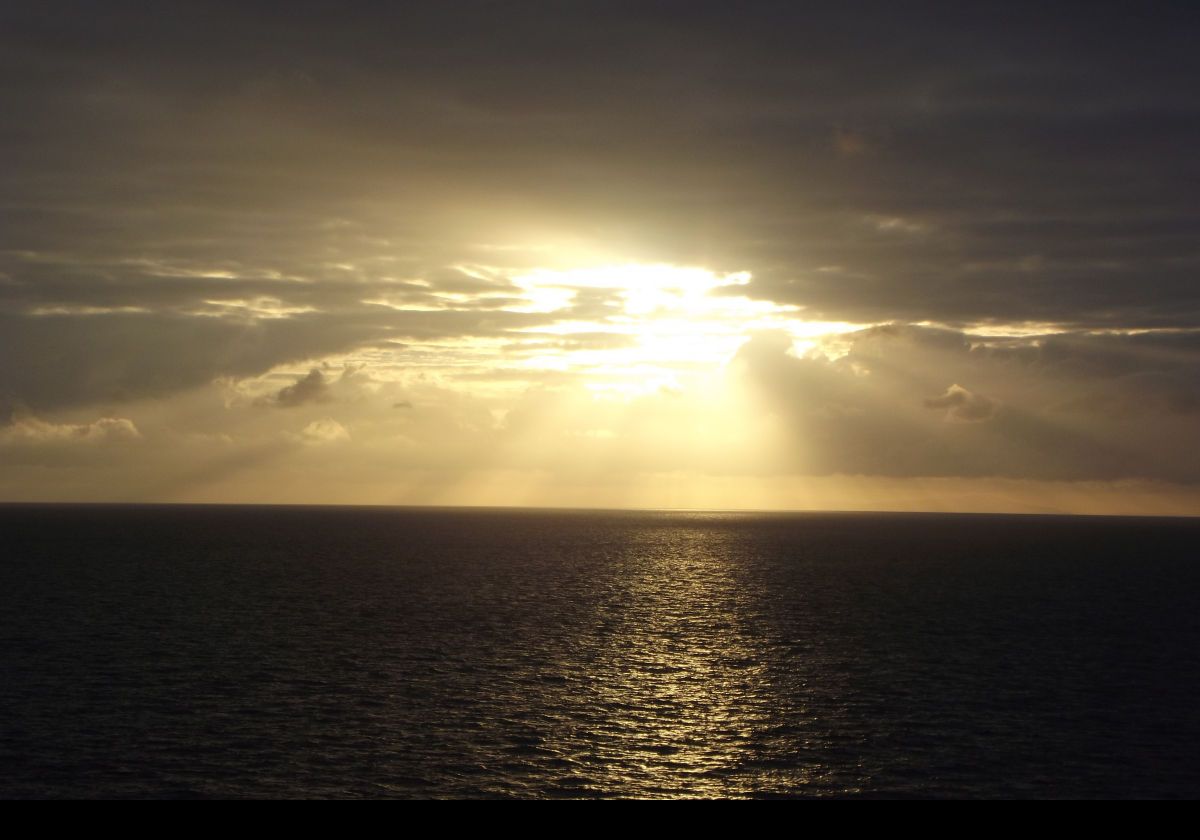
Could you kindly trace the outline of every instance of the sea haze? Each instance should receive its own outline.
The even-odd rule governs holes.
[[[1194,797],[1200,794],[1200,573],[1198,520],[941,515],[584,512],[440,509],[0,505],[0,795],[11,797],[594,797],[892,796],[913,797]]]

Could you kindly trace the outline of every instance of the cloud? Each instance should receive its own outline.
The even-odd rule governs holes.
[[[1089,334],[990,339],[949,330],[894,324],[838,336],[841,353],[794,356],[787,336],[760,335],[743,346],[730,372],[762,410],[780,418],[779,453],[785,469],[801,473],[903,476],[993,476],[1057,480],[1147,479],[1178,482],[1200,482],[1200,436],[1194,416],[1200,404],[1200,335],[1166,334],[1111,335]],[[920,401],[912,396],[923,391],[940,394]],[[972,382],[970,391],[958,382]]]
[[[330,418],[326,418],[309,423],[298,436],[301,442],[318,445],[349,441],[350,435],[346,428],[340,423]]]
[[[0,427],[0,445],[17,446],[35,446],[47,444],[92,445],[136,440],[142,437],[135,424],[127,418],[104,417],[87,424],[51,423],[30,415],[16,417],[6,426]]]
[[[992,417],[996,408],[995,402],[982,395],[973,393],[957,384],[952,384],[941,396],[924,400],[925,407],[936,409],[946,409],[945,416],[949,419],[965,422],[981,422]]]
[[[393,336],[424,342],[500,337],[512,330],[545,324],[551,319],[543,315],[509,312],[480,314],[460,311],[395,311],[358,304],[288,317],[246,321],[237,319],[169,313],[34,317],[0,311],[0,393],[6,393],[40,411],[154,395],[162,396],[207,383],[221,377],[243,378],[262,374],[279,367],[370,346]],[[415,356],[418,350],[410,346],[390,351],[399,356]],[[449,357],[439,349],[443,361]]]
[[[285,386],[273,394],[259,399],[258,404],[276,406],[284,408],[292,408],[308,404],[328,402],[332,399],[328,382],[320,369],[312,368],[308,374],[299,379],[291,385]]]

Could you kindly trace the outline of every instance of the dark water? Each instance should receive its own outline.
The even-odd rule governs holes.
[[[1200,521],[965,516],[502,512],[363,509],[0,506],[0,794],[9,797],[567,797],[782,796],[1197,797],[1200,789]]]

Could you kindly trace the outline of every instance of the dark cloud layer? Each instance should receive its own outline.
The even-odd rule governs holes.
[[[1036,320],[1095,326],[1195,325],[1200,306],[1196,286],[1200,120],[1194,11],[1184,5],[896,7],[892,4],[524,3],[300,5],[281,15],[273,5],[190,3],[162,7],[48,3],[9,8],[4,15],[3,225],[5,249],[66,254],[84,264],[100,256],[228,263],[251,279],[264,268],[320,280],[318,266],[381,245],[412,269],[432,272],[461,257],[464,246],[505,230],[505,218],[598,233],[638,257],[710,262],[755,272],[755,294],[805,305],[820,316],[868,320]],[[5,269],[18,284],[30,269]]]

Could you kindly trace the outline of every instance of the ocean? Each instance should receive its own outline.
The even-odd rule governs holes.
[[[1200,794],[1200,520],[1031,516],[543,511],[404,508],[0,505],[0,796],[7,798],[572,798],[613,797],[1193,798]]]

